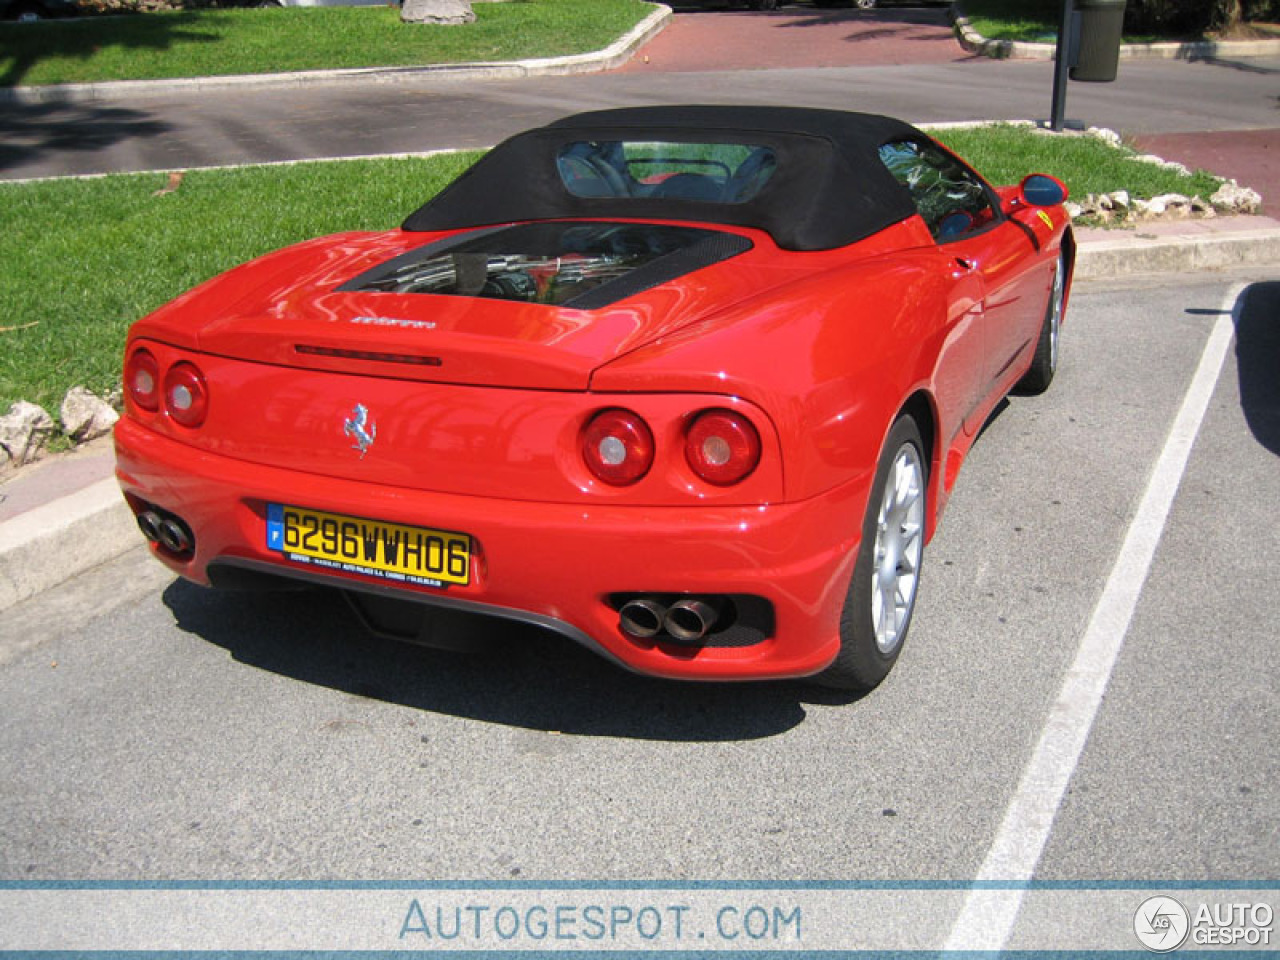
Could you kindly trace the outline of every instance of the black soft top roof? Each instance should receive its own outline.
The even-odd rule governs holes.
[[[879,159],[878,148],[890,141],[930,139],[909,124],[887,117],[839,111],[783,107],[679,106],[627,108],[579,114],[506,140],[403,223],[411,231],[450,230],[532,220],[564,218],[622,218],[686,220],[761,228],[786,250],[821,250],[843,246],[871,235],[916,213],[911,197]],[[769,147],[777,158],[777,170],[755,197],[744,203],[721,203],[670,197],[589,197],[572,195],[556,170],[559,151],[570,142],[611,140],[727,142]]]

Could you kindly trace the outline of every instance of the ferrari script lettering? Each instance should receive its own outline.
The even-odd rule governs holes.
[[[351,318],[350,323],[365,325],[398,327],[410,329],[435,329],[437,325],[434,321],[423,321],[377,316],[360,316]]]

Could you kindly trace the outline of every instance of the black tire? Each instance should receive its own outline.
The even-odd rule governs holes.
[[[1054,279],[1036,349],[1030,368],[1015,386],[1015,392],[1026,395],[1037,395],[1045,392],[1053,381],[1060,359],[1060,332],[1066,288],[1067,272],[1065,253],[1060,253],[1055,268]]]
[[[813,679],[820,685],[847,690],[869,691],[881,683],[895,664],[907,636],[918,592],[928,494],[928,459],[917,424],[909,415],[902,415],[891,428],[872,485],[862,529],[862,536],[840,623],[841,648],[832,664]],[[891,566],[892,593],[896,599],[902,586],[908,591],[901,608],[884,615],[884,599],[888,586],[882,578]],[[891,484],[900,489],[890,491]]]

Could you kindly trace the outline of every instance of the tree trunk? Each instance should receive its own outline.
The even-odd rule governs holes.
[[[1220,31],[1227,32],[1235,30],[1242,24],[1244,17],[1243,0],[1214,0],[1213,26]]]

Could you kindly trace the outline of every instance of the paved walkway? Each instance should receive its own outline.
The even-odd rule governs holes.
[[[1272,216],[1280,214],[1280,129],[1208,133],[1158,134],[1139,136],[1133,142],[1144,151],[1180,162],[1194,169],[1204,169],[1232,179],[1259,192],[1263,199],[1262,212]]]
[[[868,11],[790,6],[771,12],[723,10],[678,11],[663,32],[648,43],[619,72],[690,72],[937,63],[971,59],[954,38],[946,7],[893,7]]]

